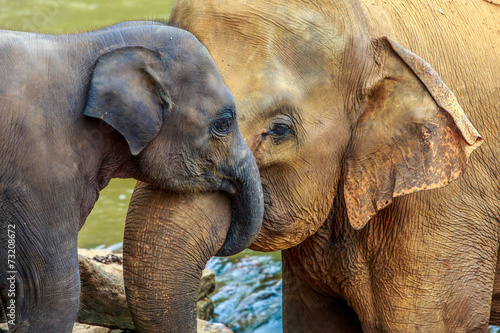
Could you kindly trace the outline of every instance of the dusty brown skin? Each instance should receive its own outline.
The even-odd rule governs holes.
[[[284,328],[286,332],[420,331],[435,332],[485,331],[490,320],[498,324],[495,281],[500,236],[499,141],[500,8],[483,0],[402,2],[398,1],[291,1],[179,0],[174,8],[170,22],[192,32],[206,45],[237,101],[242,132],[257,161],[265,195],[264,227],[252,248],[265,251],[283,250],[284,298]],[[469,123],[459,105],[463,108],[474,126]],[[456,94],[458,102],[444,83]],[[431,64],[441,78],[423,60]],[[170,208],[162,206],[158,214]]]
[[[204,46],[190,33],[153,22],[128,22],[109,28],[83,34],[56,36],[0,31],[0,220],[0,294],[11,332],[71,332],[79,304],[80,280],[78,276],[77,235],[101,191],[113,177],[134,178],[152,183],[161,188],[184,193],[221,191],[227,194],[231,201],[232,221],[223,225],[227,236],[217,249],[221,255],[235,253],[249,246],[257,236],[262,220],[263,209],[262,192],[256,164],[238,129],[234,98],[224,84],[214,63]],[[129,268],[129,274],[138,274]]]

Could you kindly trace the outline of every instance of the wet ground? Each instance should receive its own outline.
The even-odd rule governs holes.
[[[258,255],[252,251],[247,251],[244,256],[225,258],[213,258],[207,263],[207,267],[215,272],[217,288],[211,297],[215,306],[215,321],[223,323],[237,333],[277,333],[282,332],[282,295],[281,262],[276,256]]]

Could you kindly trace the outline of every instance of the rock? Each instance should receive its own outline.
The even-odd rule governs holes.
[[[81,287],[80,305],[77,320],[72,333],[120,333],[124,330],[133,330],[133,324],[126,301],[123,279],[123,271],[121,255],[111,254],[106,250],[91,250],[79,249],[79,259]],[[214,307],[209,295],[215,290],[215,273],[204,269],[200,283],[198,302],[198,333],[233,333],[230,329],[221,324],[216,324],[205,321],[213,318]],[[7,324],[0,324],[0,332],[8,332]],[[0,316],[4,313],[0,309]]]
[[[207,297],[205,297],[200,300],[198,300],[197,305],[197,318],[200,319],[205,320],[209,320],[213,318],[214,316],[214,307],[213,303],[211,299]]]
[[[87,325],[88,324],[75,323],[72,333],[121,333],[124,331],[117,329],[111,329],[106,327]]]
[[[111,253],[107,250],[98,250],[78,249],[78,253],[79,255],[88,259],[110,274],[117,275],[121,278],[123,273],[122,258],[122,254]]]
[[[109,265],[101,264],[79,254],[79,259],[81,286],[80,305],[77,318],[78,322],[83,323],[114,328],[117,327],[123,329],[133,329],[134,327],[128,308],[125,293],[121,267],[120,268]]]
[[[106,250],[89,250],[79,249],[79,259],[82,290],[80,300],[80,308],[78,314],[78,322],[87,324],[124,329],[133,329],[133,324],[127,306],[123,282],[123,269],[121,259],[121,255],[111,254]],[[215,290],[215,273],[209,270],[204,270],[200,282],[198,301],[198,332],[232,332],[221,324],[213,324],[205,321],[213,318],[214,308],[212,301],[208,296]],[[204,319],[200,327],[200,319]]]
[[[210,323],[210,322],[198,319],[197,329],[197,333],[232,333],[234,332],[230,329],[221,324],[215,323]]]
[[[212,300],[208,296],[214,292],[215,288],[215,275],[213,271],[205,269],[207,270],[204,270],[201,278],[199,290],[198,294],[197,313],[197,318],[207,321],[214,317],[214,306]]]
[[[200,300],[207,297],[214,292],[215,288],[215,274],[212,270],[205,269],[203,271],[200,283],[198,300]]]

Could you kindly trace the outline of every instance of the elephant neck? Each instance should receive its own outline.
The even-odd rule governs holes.
[[[106,130],[99,126],[98,127],[92,126],[86,135],[75,135],[75,141],[84,142],[87,148],[80,150],[81,155],[76,177],[78,180],[79,190],[83,190],[80,203],[81,213],[80,227],[83,225],[99,196],[100,191],[106,187],[112,178],[138,178],[138,169],[136,161],[132,155],[124,138],[113,129]],[[100,120],[91,120],[91,122],[100,122]]]
[[[130,178],[141,179],[139,173],[139,169],[136,162],[137,158],[131,154],[130,150],[127,143],[123,137],[115,131],[113,130],[108,139],[103,143],[102,152],[100,155],[99,167],[96,174],[96,180],[99,190],[101,190],[108,185],[109,181],[113,178]]]
[[[356,232],[349,224],[343,201],[343,196],[337,195],[329,215],[323,224],[316,233],[297,246],[283,251],[284,269],[284,279],[286,275],[285,268],[289,270],[291,275],[297,276],[304,282],[320,293],[335,296],[342,295],[341,281],[345,281],[350,268],[353,254],[358,251],[359,245]]]

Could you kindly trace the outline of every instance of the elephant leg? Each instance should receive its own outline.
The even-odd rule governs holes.
[[[300,272],[295,272],[291,264],[292,259],[286,250],[282,251],[283,269],[283,322],[284,332],[289,333],[298,332],[362,332],[361,324],[355,311],[347,304],[345,300],[327,295],[323,295],[315,290],[300,278]]]
[[[8,242],[2,241],[2,265],[8,269],[1,269],[0,275],[2,291],[2,300],[9,325],[10,332],[71,332],[76,318],[79,303],[80,283],[78,271],[77,244],[77,231],[68,232],[62,228],[46,226],[42,229],[36,228],[37,232],[32,232],[35,228],[29,228],[29,224],[22,222],[16,222],[16,233],[9,248]],[[21,225],[30,230],[21,230]]]

